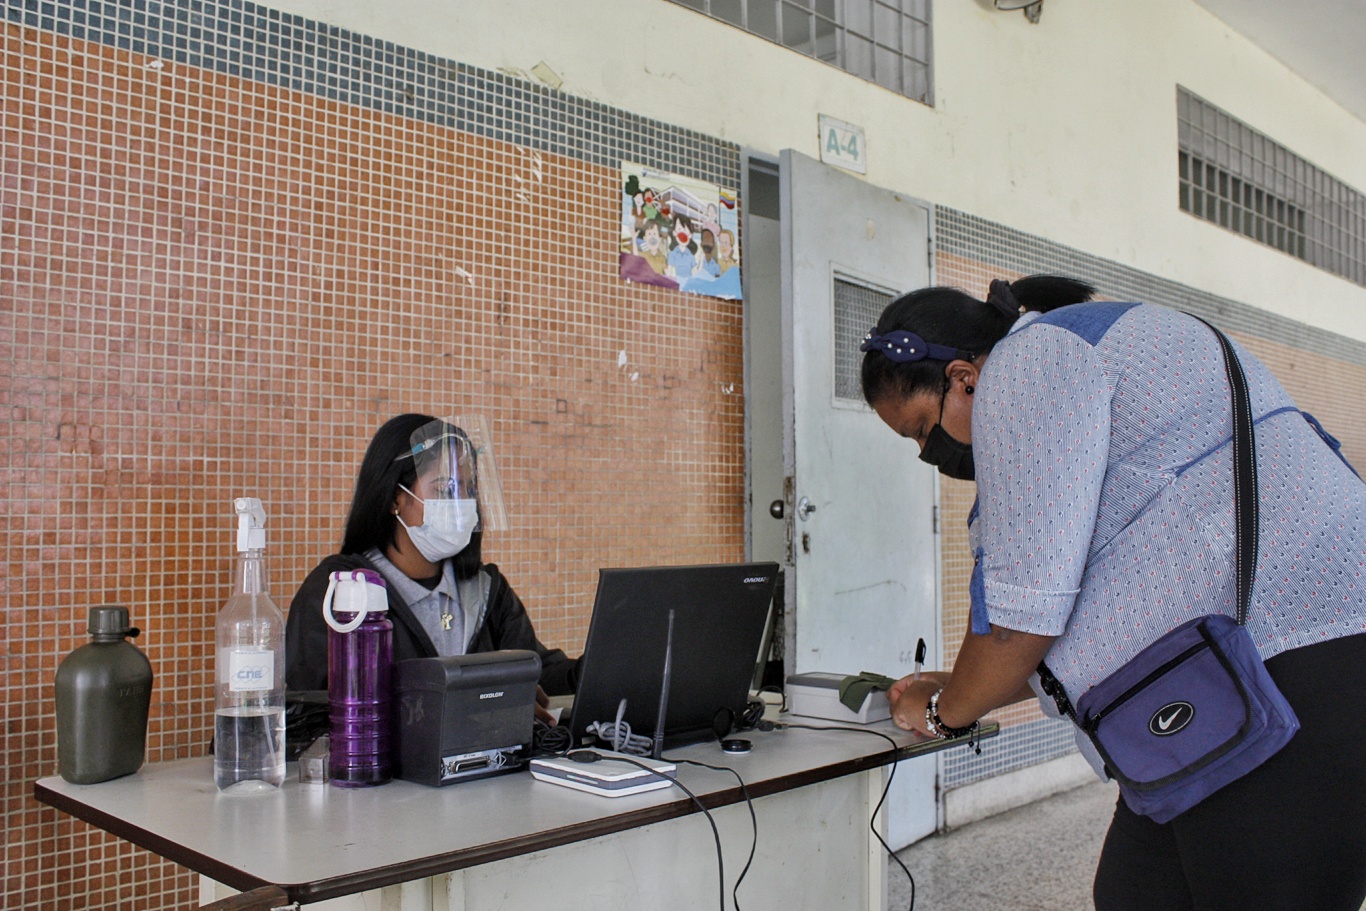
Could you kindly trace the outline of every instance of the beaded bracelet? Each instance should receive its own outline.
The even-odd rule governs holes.
[[[973,735],[979,727],[979,722],[975,721],[966,727],[956,728],[947,725],[938,714],[938,700],[943,690],[941,688],[932,694],[926,708],[926,725],[931,734],[940,739],[945,739]]]

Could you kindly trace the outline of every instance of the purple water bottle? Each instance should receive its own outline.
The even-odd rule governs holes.
[[[392,777],[391,693],[393,668],[392,647],[392,623],[387,617],[387,597],[384,579],[376,572],[365,570],[332,572],[322,610],[329,628],[328,683],[330,710],[329,776],[333,784],[342,787],[363,787],[387,783]]]

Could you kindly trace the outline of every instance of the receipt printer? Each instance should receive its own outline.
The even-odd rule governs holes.
[[[396,663],[395,732],[397,747],[397,778],[437,786],[518,770],[526,765],[531,750],[537,684],[540,673],[540,657],[529,650],[504,650],[460,656],[412,659]]]

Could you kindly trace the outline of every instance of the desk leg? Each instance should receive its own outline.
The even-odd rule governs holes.
[[[428,911],[440,907],[437,903],[437,893],[443,892],[444,877],[434,877],[427,879],[411,881],[382,889],[383,897],[380,911]]]
[[[888,858],[886,852],[869,827],[865,827],[868,849],[868,886],[867,891],[869,911],[887,911],[888,883]],[[866,807],[868,815],[876,807],[886,785],[888,766],[866,772],[863,777],[866,788]],[[885,841],[887,831],[886,820],[886,809],[884,805],[876,820],[871,821]]]
[[[432,911],[467,911],[466,895],[467,891],[466,880],[466,870],[457,870],[432,879],[437,885],[434,891]]]

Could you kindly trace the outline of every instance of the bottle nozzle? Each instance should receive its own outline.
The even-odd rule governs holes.
[[[260,499],[252,497],[240,497],[235,499],[234,504],[238,519],[238,532],[237,549],[241,552],[264,549],[266,541],[264,525],[266,520],[266,515]]]

